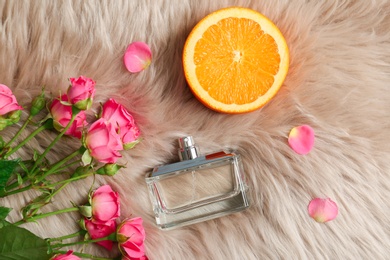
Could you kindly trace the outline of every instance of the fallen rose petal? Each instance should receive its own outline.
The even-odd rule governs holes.
[[[304,155],[310,152],[314,145],[314,131],[310,126],[306,125],[302,125],[302,126],[295,127],[291,130],[288,138],[288,142],[290,146],[295,152],[299,154]]]
[[[147,68],[151,63],[152,55],[151,51],[149,47],[146,43],[142,42],[133,42],[128,46],[124,55],[124,63],[128,71],[135,73],[139,72]]]
[[[308,212],[311,217],[316,221],[320,223],[322,223],[330,221],[334,219],[335,219],[338,214],[338,207],[336,203],[329,198],[324,199],[320,198],[316,198],[312,200],[311,200],[308,206]]]

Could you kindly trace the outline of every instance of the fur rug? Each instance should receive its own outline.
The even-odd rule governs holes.
[[[133,113],[145,140],[134,149],[123,154],[128,167],[113,177],[97,178],[95,186],[108,182],[121,194],[122,216],[141,216],[145,222],[147,256],[152,259],[388,259],[390,252],[390,142],[390,3],[386,0],[355,1],[351,0],[318,1],[300,0],[246,0],[194,1],[190,0],[130,1],[22,1],[0,0],[0,82],[11,87],[21,104],[27,106],[43,85],[55,96],[66,91],[69,77],[84,75],[97,81],[95,112],[108,97],[115,98]],[[182,71],[181,56],[185,39],[195,24],[206,15],[220,8],[234,5],[252,8],[269,17],[280,29],[288,43],[291,57],[289,73],[282,88],[269,104],[255,112],[239,115],[227,115],[210,111],[194,98],[186,84]],[[144,179],[145,174],[155,166],[177,160],[176,138],[192,134],[204,153],[230,147],[242,154],[250,191],[251,207],[246,211],[214,220],[170,231],[160,231],[154,224],[154,218]],[[122,59],[126,46],[133,41],[144,41],[150,45],[153,53],[152,65],[145,71],[131,75],[124,67]],[[76,230],[77,214],[64,214],[24,226],[43,237],[50,237],[68,234]],[[287,145],[287,137],[291,128],[302,124],[312,125],[316,135],[315,146],[309,155],[302,156],[295,154]],[[321,225],[308,217],[307,206],[313,197],[330,197],[339,205],[339,214],[336,220]],[[88,179],[71,185],[42,210],[49,211],[71,206],[70,201],[82,204],[93,180]],[[19,220],[18,207],[32,198],[30,192],[0,200],[0,204],[15,207],[10,221]],[[50,154],[50,160],[58,159],[78,146],[77,142],[67,139]],[[21,151],[17,156],[27,156],[31,149],[41,150],[51,141],[51,135],[32,140],[28,145],[29,150]],[[6,140],[17,131],[14,126],[0,133]],[[86,249],[104,255],[98,246]]]

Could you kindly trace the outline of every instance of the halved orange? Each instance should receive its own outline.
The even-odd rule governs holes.
[[[236,7],[230,7],[213,12],[201,20],[192,30],[186,41],[183,52],[183,66],[186,79],[193,93],[204,105],[218,112],[231,113],[241,113],[253,111],[265,105],[279,90],[287,74],[289,63],[289,53],[287,44],[282,34],[275,24],[262,14],[251,9]]]

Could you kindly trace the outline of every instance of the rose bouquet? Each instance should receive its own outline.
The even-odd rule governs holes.
[[[118,259],[146,259],[144,247],[145,234],[141,218],[126,219],[118,223],[120,215],[120,196],[108,184],[94,190],[92,186],[85,205],[78,205],[52,212],[42,213],[41,209],[52,201],[53,197],[68,185],[74,182],[97,174],[112,176],[125,166],[117,163],[124,151],[134,148],[141,141],[139,128],[130,112],[115,100],[110,97],[101,107],[100,112],[93,122],[87,122],[86,112],[92,107],[95,93],[95,81],[82,75],[77,78],[70,78],[70,85],[66,92],[53,99],[46,97],[44,89],[32,102],[27,117],[16,133],[10,140],[4,140],[0,134],[0,197],[10,196],[32,189],[40,193],[21,209],[22,219],[14,223],[9,223],[6,219],[12,209],[0,205],[0,259],[80,259],[79,257],[94,259],[108,259],[70,250],[61,250],[74,245],[94,243],[110,250],[116,242],[121,253]],[[54,215],[67,213],[77,210],[80,214],[80,230],[73,234],[61,237],[43,239],[24,229],[20,225]],[[23,107],[19,105],[12,91],[6,85],[0,84],[0,131],[21,121]],[[150,48],[145,43],[137,42],[129,45],[124,57],[125,67],[132,72],[139,72],[149,66],[151,58]],[[56,132],[55,137],[42,152],[32,151],[32,158],[15,158],[19,149],[26,149],[26,144],[37,135],[44,134],[46,131]],[[74,138],[79,140],[79,148],[54,163],[46,158],[52,149],[62,138]],[[22,133],[29,124],[36,128],[25,138],[17,143]],[[68,243],[63,242],[70,238],[79,240]]]

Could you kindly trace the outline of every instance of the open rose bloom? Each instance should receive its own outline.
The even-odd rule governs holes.
[[[86,110],[90,108],[92,104],[93,98],[95,94],[95,81],[89,78],[82,76],[78,77],[80,78],[70,78],[71,85],[69,87],[67,91],[68,99],[69,103],[81,110]]]
[[[60,97],[56,99],[54,99],[50,107],[50,112],[52,116],[54,124],[54,128],[58,131],[62,131],[66,127],[70,121],[72,116],[72,107],[68,105],[61,103],[69,100],[66,94],[65,94]],[[70,127],[64,134],[76,137],[80,139],[82,135],[83,128],[87,125],[86,118],[84,111],[80,111],[77,115],[73,123]]]
[[[145,232],[144,228],[142,224],[143,222],[142,218],[138,217],[131,219],[125,220],[119,227],[117,231],[117,240],[119,243],[120,250],[125,259],[143,259],[141,258],[147,259],[145,256],[144,242],[145,240]]]
[[[87,231],[91,237],[91,239],[95,239],[102,238],[108,236],[113,233],[115,233],[117,225],[116,224],[115,220],[108,221],[104,223],[97,223],[92,221],[85,218],[84,221],[84,225]],[[108,250],[111,250],[114,242],[110,240],[103,240],[105,241],[100,241],[95,243],[101,246],[102,246]]]
[[[122,141],[124,148],[133,146],[132,144],[136,142],[139,137],[140,133],[139,129],[136,125],[133,117],[122,105],[118,103],[113,99],[109,99],[103,106],[102,117],[114,126],[120,137]]]
[[[120,137],[116,131],[115,126],[104,119],[100,118],[91,125],[87,133],[85,141],[87,147],[91,156],[100,162],[105,163],[115,163],[118,159],[122,157],[120,153],[123,149],[123,145]]]

